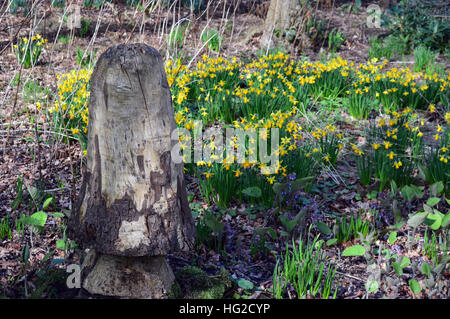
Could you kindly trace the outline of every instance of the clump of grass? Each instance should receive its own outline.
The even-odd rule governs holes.
[[[345,41],[346,39],[344,35],[338,30],[336,29],[334,29],[329,33],[328,38],[328,45],[330,52],[334,53],[337,52]]]
[[[369,219],[365,218],[366,211],[362,210],[359,210],[356,215],[352,214],[349,221],[345,218],[341,218],[335,226],[335,232],[336,238],[339,243],[346,242],[354,238],[358,237],[358,234],[362,234],[364,237],[372,231],[373,231],[372,223]],[[376,219],[377,212],[372,210],[371,214],[374,219]]]
[[[0,220],[0,239],[4,240],[7,239],[11,239],[12,237],[11,228],[10,226],[9,215]]]
[[[331,265],[325,266],[325,256],[321,248],[324,241],[318,240],[318,236],[311,241],[309,241],[305,244],[301,239],[297,246],[293,239],[291,249],[287,244],[286,252],[282,259],[277,261],[273,276],[273,294],[276,299],[282,299],[285,295],[287,290],[292,287],[296,290],[297,298],[302,299],[308,297],[319,297],[327,300],[331,295],[334,300],[337,293],[337,285],[335,285],[336,266]]]
[[[428,48],[424,46],[420,46],[413,50],[415,63],[413,69],[416,72],[423,71],[430,67],[435,61],[435,56],[433,52]]]
[[[362,88],[364,89],[357,88],[354,90],[347,90],[348,98],[346,104],[350,115],[356,119],[360,120],[367,119],[369,114],[372,110],[376,109],[377,104],[377,100],[375,100],[368,95],[363,93],[369,91],[369,87]]]
[[[370,59],[376,58],[380,58],[384,57],[389,60],[400,57],[400,56],[408,53],[408,38],[404,38],[397,36],[393,36],[391,35],[383,40],[379,38],[373,38],[369,40],[370,47],[369,50],[369,55]]]
[[[206,43],[207,41],[207,45],[210,50],[218,52],[221,46],[223,39],[218,33],[217,31],[213,29],[209,29],[204,31],[201,36],[201,40]]]

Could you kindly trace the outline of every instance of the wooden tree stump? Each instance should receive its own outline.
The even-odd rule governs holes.
[[[136,298],[159,298],[164,296],[173,283],[174,277],[164,257],[168,253],[188,250],[192,245],[196,231],[187,201],[182,163],[175,164],[171,159],[171,150],[176,141],[171,141],[171,134],[176,127],[170,92],[162,60],[157,50],[144,44],[131,44],[112,47],[105,51],[98,60],[92,75],[89,111],[87,163],[79,196],[69,221],[69,236],[83,246],[92,250],[83,264],[82,277],[83,287],[91,293]]]

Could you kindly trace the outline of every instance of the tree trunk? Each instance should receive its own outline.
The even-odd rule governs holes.
[[[155,49],[143,44],[113,46],[102,54],[97,62],[91,78],[91,89],[89,113],[87,163],[79,196],[69,221],[69,236],[75,239],[85,248],[93,248],[95,252],[88,265],[83,266],[85,277],[84,286],[89,292],[89,287],[98,285],[88,283],[106,276],[101,272],[109,271],[105,278],[119,278],[123,273],[121,267],[135,260],[136,265],[142,265],[142,259],[151,256],[164,256],[172,252],[188,250],[192,245],[195,233],[194,225],[187,201],[182,163],[174,163],[171,158],[172,146],[178,141],[171,141],[171,134],[176,128],[170,93],[161,57]],[[92,293],[109,294],[134,290],[120,289],[121,285],[129,285],[126,280],[111,280],[110,285]],[[167,277],[162,286],[168,286],[173,279],[173,273],[170,277],[165,262],[157,261],[160,272],[152,275]],[[161,297],[159,293],[149,293],[135,292],[134,297]],[[135,266],[132,273],[137,271],[146,278],[147,267]],[[98,274],[88,275],[87,269]],[[113,268],[118,273],[112,274]]]
[[[275,45],[279,45],[277,38],[281,39],[282,37],[285,42],[298,42],[299,39],[301,47],[309,47],[309,42],[304,33],[304,25],[311,15],[308,9],[308,2],[300,0],[271,0],[264,26],[264,33],[262,39],[262,46],[269,47]]]

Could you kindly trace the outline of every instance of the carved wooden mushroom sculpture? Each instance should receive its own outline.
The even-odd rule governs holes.
[[[131,44],[112,47],[105,51],[98,60],[91,78],[91,89],[89,113],[87,163],[82,186],[78,199],[69,221],[69,235],[90,251],[82,266],[82,285],[89,293],[132,298],[162,298],[170,290],[174,280],[173,274],[165,258],[168,253],[188,250],[192,245],[195,233],[194,225],[187,201],[182,163],[175,163],[171,158],[171,148],[176,141],[171,141],[171,134],[176,128],[169,87],[161,58],[157,50],[144,44]]]

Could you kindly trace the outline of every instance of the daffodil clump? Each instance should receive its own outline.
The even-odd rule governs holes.
[[[435,104],[440,102],[446,106],[449,102],[449,93],[448,89],[450,77],[450,72],[446,78],[442,78],[438,74],[428,75],[421,72],[414,72],[409,68],[392,68],[384,71],[387,61],[379,62],[376,58],[372,60],[353,69],[356,75],[352,85],[352,93],[357,91],[360,95],[369,97],[378,101],[383,105],[384,109],[394,111],[408,107],[414,109],[425,109],[430,104]]]
[[[439,146],[427,145],[424,141],[425,120],[418,117],[409,107],[400,112],[387,112],[386,116],[380,118],[375,121],[367,133],[365,145],[360,146],[353,144],[352,148],[356,158],[357,168],[362,184],[367,185],[371,182],[372,178],[379,181],[380,191],[392,181],[395,181],[398,186],[408,185],[416,174],[425,167],[430,182],[446,180],[445,176],[448,171],[446,150],[448,146],[448,129],[443,129],[438,123],[436,134],[432,137],[437,141],[442,140]],[[437,176],[438,172],[443,175]]]
[[[373,179],[380,180],[380,190],[393,180],[400,185],[410,182],[412,175],[423,161],[426,154],[430,155],[423,143],[423,134],[419,120],[412,113],[412,109],[429,107],[430,112],[436,112],[436,104],[448,100],[448,89],[449,78],[443,79],[436,75],[429,76],[411,72],[408,68],[386,70],[386,61],[380,62],[374,59],[364,64],[356,65],[341,58],[336,58],[326,62],[293,61],[287,54],[281,52],[256,59],[245,65],[236,58],[231,59],[203,57],[190,68],[179,61],[168,61],[165,68],[171,91],[177,127],[185,130],[179,134],[180,144],[186,169],[192,174],[198,177],[200,188],[205,198],[225,206],[234,198],[242,199],[242,190],[248,187],[258,186],[264,193],[268,204],[274,197],[272,185],[285,181],[289,174],[295,174],[296,178],[317,178],[321,168],[335,166],[340,152],[344,147],[342,134],[332,125],[313,124],[309,127],[302,127],[301,116],[306,110],[311,98],[318,99],[340,98],[347,99],[351,115],[357,118],[366,118],[369,111],[383,105],[387,112],[386,116],[379,118],[367,134],[368,144],[362,146],[352,145],[352,151],[356,154],[358,170],[362,183],[368,185]],[[196,134],[212,126],[222,129],[230,128],[256,132],[258,151],[261,136],[270,148],[272,127],[279,129],[279,143],[273,154],[278,158],[272,163],[270,173],[264,173],[268,162],[257,153],[256,161],[239,162],[223,148],[218,158],[217,152],[207,160],[192,161]],[[49,110],[57,127],[78,137],[85,148],[88,118],[89,80],[92,70],[81,70],[62,75],[58,80],[59,98]],[[435,155],[439,165],[447,164],[446,141]],[[203,150],[216,151],[219,143],[213,139],[204,139],[202,143]],[[236,137],[227,142],[228,149],[250,146],[248,140],[242,146]],[[431,181],[436,173],[432,168],[425,168]],[[248,149],[245,155],[250,158],[253,154]],[[446,114],[445,119],[450,123],[450,115]],[[398,112],[399,107],[405,110]]]
[[[89,80],[92,73],[92,69],[82,69],[80,70],[73,70],[65,74],[57,76],[58,82],[58,98],[48,110],[49,113],[53,120],[53,124],[57,131],[70,134],[78,139],[82,146],[83,150],[87,150],[87,133],[89,113],[88,107],[90,92]]]
[[[242,201],[242,191],[250,187],[258,187],[265,194],[261,200],[270,207],[275,195],[273,189],[273,184],[287,182],[289,173],[297,179],[310,178],[310,187],[320,172],[321,167],[335,165],[339,151],[343,148],[342,136],[332,124],[322,128],[314,128],[311,132],[306,132],[297,119],[298,109],[293,107],[292,111],[271,113],[268,119],[244,118],[234,121],[229,129],[245,132],[255,132],[244,141],[240,140],[237,135],[227,136],[225,143],[217,156],[219,144],[216,139],[203,139],[202,149],[203,155],[210,154],[209,160],[191,161],[195,157],[194,150],[195,142],[190,134],[180,134],[180,143],[186,168],[190,174],[198,177],[199,187],[203,196],[208,203],[212,200],[216,203],[225,207],[233,198]],[[176,118],[177,123],[190,130],[198,129],[199,122],[192,120],[185,121],[180,118]],[[259,151],[262,143],[266,143],[270,153],[261,158]],[[240,162],[235,154],[239,149],[243,149],[245,158]],[[279,142],[275,148],[270,150],[274,138]],[[278,136],[272,136],[272,128],[278,130]],[[251,197],[246,201],[252,201]]]
[[[425,176],[426,181],[431,184],[440,181],[442,181],[445,187],[446,196],[450,196],[450,188],[449,184],[450,178],[449,167],[450,151],[449,153],[450,145],[450,129],[448,125],[443,124],[442,126],[438,124],[432,137],[435,142],[429,149],[425,151],[425,159],[421,168]],[[450,124],[448,120],[446,124]]]
[[[45,44],[47,43],[47,39],[44,39],[41,35],[37,34],[30,39],[25,37],[24,37],[16,44],[14,46],[14,51],[19,63],[23,65],[25,68],[29,68],[37,63],[37,62]]]

